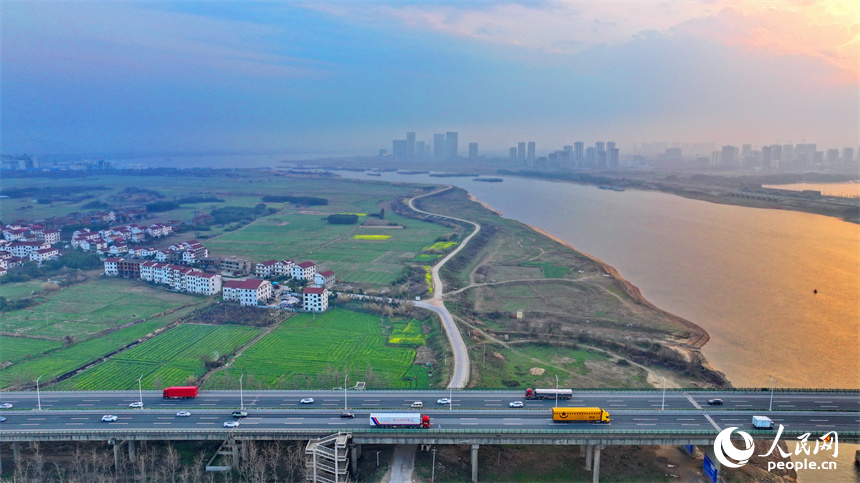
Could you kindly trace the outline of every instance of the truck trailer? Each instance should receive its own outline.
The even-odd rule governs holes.
[[[557,399],[563,400],[572,398],[574,392],[570,389],[536,389],[528,388],[525,392],[524,399]]]
[[[553,421],[558,422],[579,422],[602,423],[606,424],[610,422],[610,417],[607,411],[594,407],[590,408],[586,407],[555,407],[553,410]]]
[[[370,426],[375,427],[400,428],[430,428],[430,419],[428,415],[416,413],[371,413],[369,418]]]
[[[163,399],[177,399],[196,398],[198,394],[198,387],[194,386],[174,386],[163,389]]]
[[[752,416],[752,423],[755,428],[760,429],[773,429],[773,421],[769,417],[765,416]]]

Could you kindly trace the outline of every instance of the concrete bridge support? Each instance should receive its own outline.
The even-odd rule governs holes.
[[[118,471],[120,467],[119,461],[120,459],[120,442],[115,442],[113,445],[113,449],[114,463],[115,469]]]
[[[593,479],[593,483],[599,483],[600,460],[601,452],[604,447],[603,445],[598,445],[595,447],[594,454]]]
[[[362,450],[362,444],[350,444],[350,471],[354,477],[358,472],[358,461],[361,456]]]
[[[471,447],[471,464],[472,470],[471,481],[477,483],[478,481],[478,450],[480,445],[474,443]]]
[[[590,444],[587,445],[586,459],[585,461],[586,465],[585,467],[586,471],[591,471],[592,469],[592,462],[594,445]]]
[[[586,453],[586,445],[579,445],[579,452],[581,457],[584,457]]]
[[[131,460],[135,460],[136,456],[136,450],[135,441],[133,440],[128,440],[128,447],[129,457]]]
[[[12,442],[13,455],[14,461],[16,465],[20,463],[21,456],[20,449],[20,444],[16,441]]]

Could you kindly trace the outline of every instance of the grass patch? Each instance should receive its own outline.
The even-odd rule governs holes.
[[[70,286],[48,295],[43,303],[29,308],[4,314],[0,326],[0,331],[16,334],[30,334],[53,338],[58,340],[65,336],[72,336],[81,340],[93,334],[137,320],[145,319],[163,311],[183,305],[202,301],[199,297],[168,292],[161,288],[152,287],[140,281],[100,278]]]
[[[155,319],[139,323],[129,327],[108,334],[47,353],[41,357],[29,359],[20,363],[14,364],[0,371],[0,387],[6,387],[17,384],[30,382],[34,380],[40,375],[44,375],[43,382],[50,380],[106,355],[152,332],[157,329],[191,313],[194,309],[189,307]]]
[[[244,372],[244,388],[275,389],[319,389],[342,386],[344,374],[349,374],[349,381],[365,381],[369,387],[384,387],[401,388],[428,387],[428,379],[414,379],[418,374],[411,373],[416,351],[410,348],[388,346],[388,336],[384,335],[379,316],[340,309],[334,309],[322,315],[302,314],[295,315],[247,350],[228,370],[220,371],[208,380],[205,388],[212,389],[238,387],[237,378]]]
[[[223,325],[219,326],[183,324],[157,336],[57,385],[56,389],[71,390],[113,389],[120,390],[136,388],[138,377],[143,376],[142,386],[151,389],[160,389],[166,386],[184,384],[188,376],[196,378],[205,373],[205,362],[232,353],[258,333],[260,329],[248,327]]]
[[[524,266],[534,266],[541,267],[545,278],[562,278],[572,270],[568,267],[554,265],[549,262],[528,262],[521,264]]]
[[[36,357],[43,353],[57,349],[63,345],[61,342],[48,340],[34,339],[15,337],[0,336],[0,361],[7,362],[17,362],[29,358]]]
[[[32,280],[27,282],[9,283],[0,285],[0,297],[4,297],[9,300],[13,300],[22,298],[37,294],[43,291],[42,285],[43,281],[39,280]]]

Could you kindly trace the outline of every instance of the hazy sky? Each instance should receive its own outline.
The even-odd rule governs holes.
[[[518,141],[535,140],[541,152],[577,141],[615,140],[622,149],[637,141],[711,141],[724,145],[818,142],[820,148],[858,146],[860,134],[860,2],[791,1],[575,2],[406,2],[348,1],[336,2],[56,2],[3,0],[0,4],[2,31],[0,58],[0,150],[4,153],[149,153],[167,151],[306,151],[371,154],[412,130],[429,142],[434,132],[459,131],[461,147],[479,141],[482,151],[505,149]]]

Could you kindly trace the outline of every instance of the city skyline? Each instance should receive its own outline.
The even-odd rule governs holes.
[[[575,138],[597,140],[610,133],[619,146],[670,138],[723,145],[760,139],[762,145],[811,142],[840,149],[858,146],[858,48],[860,8],[855,2],[692,2],[657,4],[637,2],[459,3],[220,3],[172,2],[50,3],[9,1],[2,4],[2,147],[4,153],[296,152],[342,155],[375,153],[381,136],[400,136],[400,126],[409,125],[412,132],[469,132],[460,145],[478,141],[482,152],[507,151],[510,139],[527,137],[539,146],[566,145]]]

